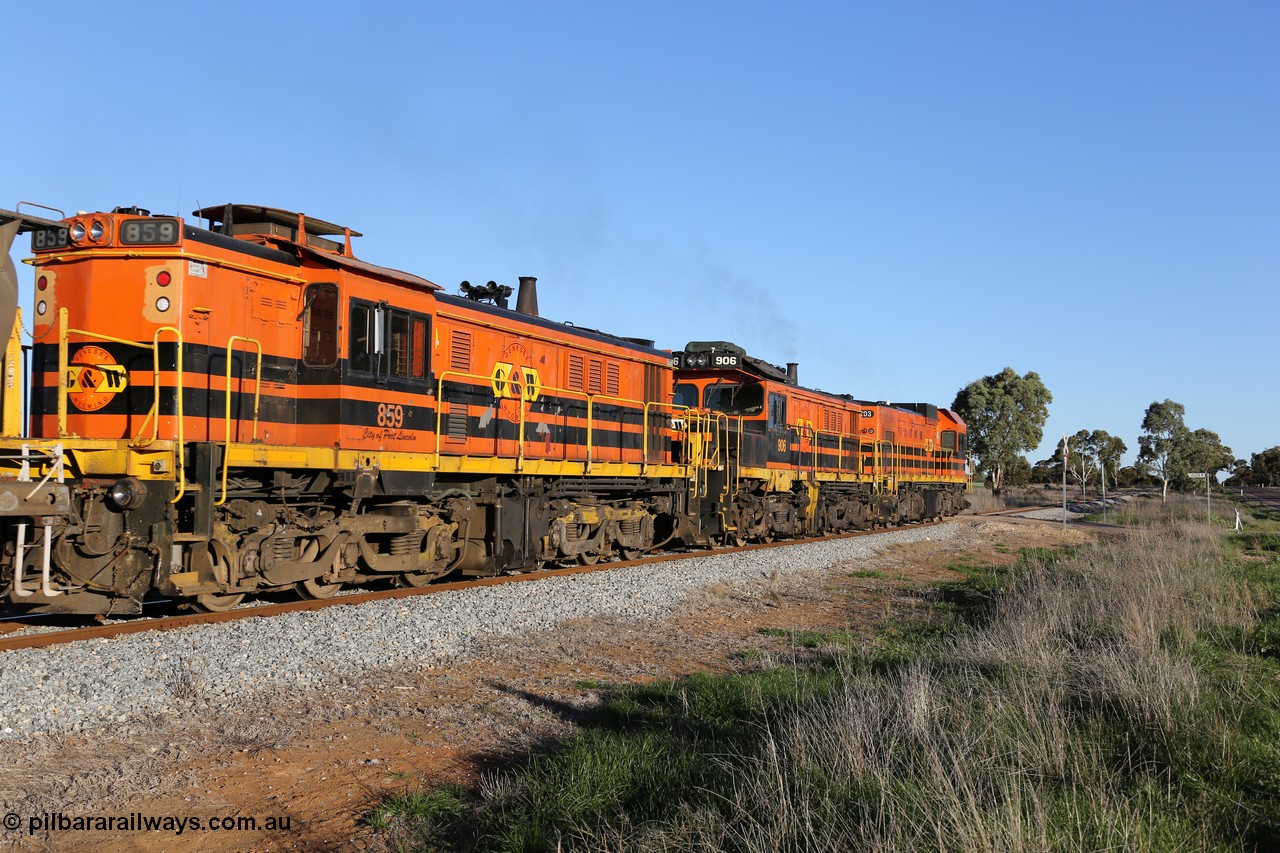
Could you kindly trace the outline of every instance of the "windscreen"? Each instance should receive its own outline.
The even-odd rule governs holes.
[[[737,383],[718,383],[707,386],[704,396],[704,406],[711,410],[734,415],[757,415],[764,411],[764,387],[758,383],[741,384]]]

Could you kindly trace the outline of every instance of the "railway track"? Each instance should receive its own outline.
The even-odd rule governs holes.
[[[0,637],[0,652],[31,648],[40,648],[91,640],[106,639],[150,631],[168,631],[198,625],[214,624],[391,599],[396,599],[505,584],[530,582],[550,578],[590,573],[632,566],[672,563],[694,558],[797,545],[820,540],[808,539],[787,539],[773,542],[652,556],[637,560],[602,563],[592,566],[573,566],[520,574],[432,584],[422,588],[401,588],[350,593],[327,599],[251,604],[220,613],[196,613],[148,618]],[[904,527],[874,529],[826,537],[821,541],[854,538],[904,529]],[[1032,510],[1035,506],[980,514],[981,516],[1009,515]],[[945,522],[913,523],[912,528],[931,527]]]
[[[1244,487],[1238,496],[1252,507],[1271,513],[1280,513],[1280,487]]]
[[[89,640],[105,639],[151,631],[169,631],[197,625],[215,624],[358,604],[379,600],[396,599],[505,584],[531,582],[549,578],[591,573],[634,566],[673,563],[694,558],[805,544],[815,539],[788,539],[772,542],[679,553],[655,555],[635,560],[602,563],[592,566],[575,566],[511,575],[438,583],[421,588],[401,588],[354,592],[327,599],[248,604],[232,610],[216,613],[193,613],[169,616],[135,618],[131,620],[0,637],[0,652],[31,648],[41,648]],[[975,514],[984,517],[1016,517],[1022,513],[1055,507],[1047,505],[1019,507]],[[831,540],[861,537],[904,529],[900,527],[860,531],[822,538]],[[945,521],[911,524],[914,528],[935,526]]]

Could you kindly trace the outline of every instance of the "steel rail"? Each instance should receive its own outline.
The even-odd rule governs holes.
[[[0,652],[31,648],[41,648],[94,639],[105,639],[150,631],[169,631],[198,625],[215,624],[288,613],[313,611],[333,606],[354,605],[375,601],[395,599],[513,583],[527,582],[636,566],[678,562],[682,560],[866,536],[939,525],[965,516],[952,516],[942,521],[914,523],[896,527],[878,528],[828,536],[779,540],[772,542],[648,556],[637,560],[604,562],[591,566],[573,566],[525,573],[430,584],[422,588],[401,588],[353,593],[326,599],[249,605],[218,613],[197,613],[75,628],[14,636],[0,637]]]

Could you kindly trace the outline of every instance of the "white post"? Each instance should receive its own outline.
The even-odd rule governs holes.
[[[1064,433],[1062,439],[1062,445],[1063,451],[1062,456],[1063,472],[1062,485],[1063,507],[1062,522],[1064,526],[1067,524],[1067,471],[1069,448],[1068,435]]]

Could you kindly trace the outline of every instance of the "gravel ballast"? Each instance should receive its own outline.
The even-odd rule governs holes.
[[[600,616],[640,620],[659,618],[677,609],[698,589],[715,584],[750,582],[872,558],[890,544],[951,539],[959,526],[946,524],[846,539],[829,540],[576,575],[245,620],[0,654],[0,739],[18,739],[49,732],[82,732],[106,725],[129,734],[149,717],[169,715],[195,686],[214,705],[241,702],[262,689],[339,687],[382,670],[429,668],[465,653],[477,641],[550,629],[563,622]]]

